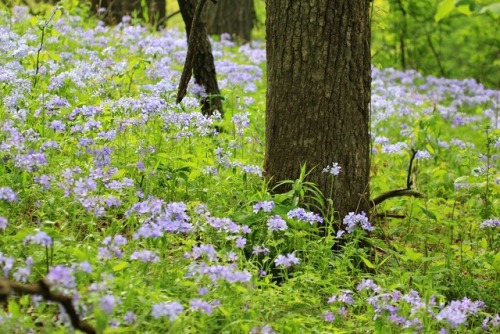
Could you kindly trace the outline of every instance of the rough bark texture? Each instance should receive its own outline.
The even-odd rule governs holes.
[[[335,182],[333,200],[335,209],[341,218],[351,211],[367,211],[369,207],[369,110],[371,77],[369,7],[369,0],[311,0],[307,1],[281,0],[267,2],[267,17],[266,22],[268,75],[267,84],[266,138],[265,176],[273,185],[282,180],[298,178],[300,165],[306,163],[308,168],[317,166],[307,179],[318,184],[326,197],[330,197],[331,177],[321,170],[333,162],[338,162],[342,169]]]
[[[207,30],[209,34],[214,34],[219,35],[223,33],[228,33],[237,39],[243,42],[247,42],[251,40],[251,33],[254,25],[256,14],[253,0],[218,0],[217,4],[207,3],[205,11],[206,23]]]
[[[131,15],[134,10],[138,12],[139,16],[144,19],[143,12],[141,5],[141,0],[92,0],[92,9],[96,11],[100,8],[106,8],[107,10],[103,15],[104,21],[108,24],[116,24],[121,22],[123,16],[127,15]],[[163,22],[166,16],[166,0],[145,0],[148,8],[149,23],[158,25],[158,23]]]
[[[189,43],[194,43],[196,52],[194,56],[193,72],[196,84],[205,88],[207,96],[201,98],[202,108],[203,115],[212,115],[216,109],[223,115],[222,101],[216,77],[215,65],[210,42],[203,21],[199,20],[195,27],[191,26],[198,0],[178,0],[180,11],[186,26],[187,36]],[[190,40],[192,32],[194,40]],[[197,31],[191,32],[192,27]]]

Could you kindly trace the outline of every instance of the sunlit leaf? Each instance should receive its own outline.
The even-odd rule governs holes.
[[[456,0],[443,0],[438,6],[437,11],[434,17],[435,22],[438,22],[449,15],[455,7],[455,4]]]

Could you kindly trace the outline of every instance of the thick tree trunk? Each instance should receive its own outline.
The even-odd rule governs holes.
[[[145,19],[142,6],[141,5],[141,0],[92,0],[92,9],[96,11],[100,8],[106,8],[106,11],[103,15],[104,21],[108,24],[116,24],[121,22],[124,15],[131,15],[135,11],[144,19]],[[166,0],[146,0],[148,17],[149,22],[148,23],[156,25],[158,28],[158,23],[164,21],[166,16]]]
[[[251,40],[251,33],[254,25],[256,13],[255,14],[254,0],[218,0],[217,4],[207,3],[205,11],[207,32],[210,34],[214,34],[219,35],[223,33],[228,33],[243,42],[247,42]]]
[[[369,0],[311,0],[307,1],[282,0],[267,2],[267,17],[266,22],[268,75],[267,84],[266,137],[265,175],[271,186],[282,180],[298,178],[300,165],[305,163],[308,169],[316,167],[307,179],[318,184],[326,197],[330,197],[332,177],[321,170],[333,162],[338,162],[342,169],[334,184],[333,204],[338,217],[342,218],[351,211],[367,211],[369,207],[369,172],[370,168],[369,139],[369,110],[371,77],[369,7]]]
[[[189,42],[194,42],[196,53],[194,57],[193,72],[196,84],[205,88],[206,96],[201,96],[202,110],[203,115],[212,115],[217,110],[223,115],[222,101],[216,77],[215,65],[210,42],[204,25],[202,20],[198,20],[198,24],[194,27],[195,32],[191,31],[191,24],[193,20],[194,14],[198,0],[178,0],[180,11],[186,26],[187,37]],[[192,32],[195,40],[190,41]]]

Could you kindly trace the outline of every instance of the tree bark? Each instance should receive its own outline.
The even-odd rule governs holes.
[[[218,0],[217,4],[209,3],[207,4],[205,12],[207,32],[211,35],[219,35],[223,33],[228,33],[242,42],[247,42],[251,40],[251,34],[254,24],[256,16],[254,4],[254,0]]]
[[[194,56],[193,71],[195,83],[205,88],[206,96],[201,96],[202,112],[205,115],[212,115],[216,110],[223,114],[222,100],[216,77],[216,71],[211,46],[205,26],[200,19],[194,27],[191,26],[198,0],[178,0],[180,11],[186,26],[186,32],[189,43],[194,43],[196,52]],[[192,28],[197,31],[191,31]],[[191,34],[193,38],[191,41]]]
[[[298,179],[301,164],[306,164],[308,169],[315,167],[307,179],[316,183],[325,196],[332,198],[337,218],[342,218],[351,211],[369,211],[369,175],[370,165],[369,142],[369,111],[371,76],[369,8],[369,0],[311,0],[307,1],[281,0],[267,2],[266,32],[267,36],[267,69],[266,152],[264,167],[266,178],[272,186],[281,180]],[[343,169],[335,179],[333,197],[330,193],[332,176],[322,172],[322,168],[336,161]]]

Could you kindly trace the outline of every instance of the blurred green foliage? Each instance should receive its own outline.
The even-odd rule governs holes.
[[[500,89],[500,35],[498,31],[500,27],[500,2],[491,0],[375,0],[372,9],[372,55],[374,65],[384,68],[389,67],[400,69],[414,69],[425,75],[456,78],[474,78],[488,87]]]

